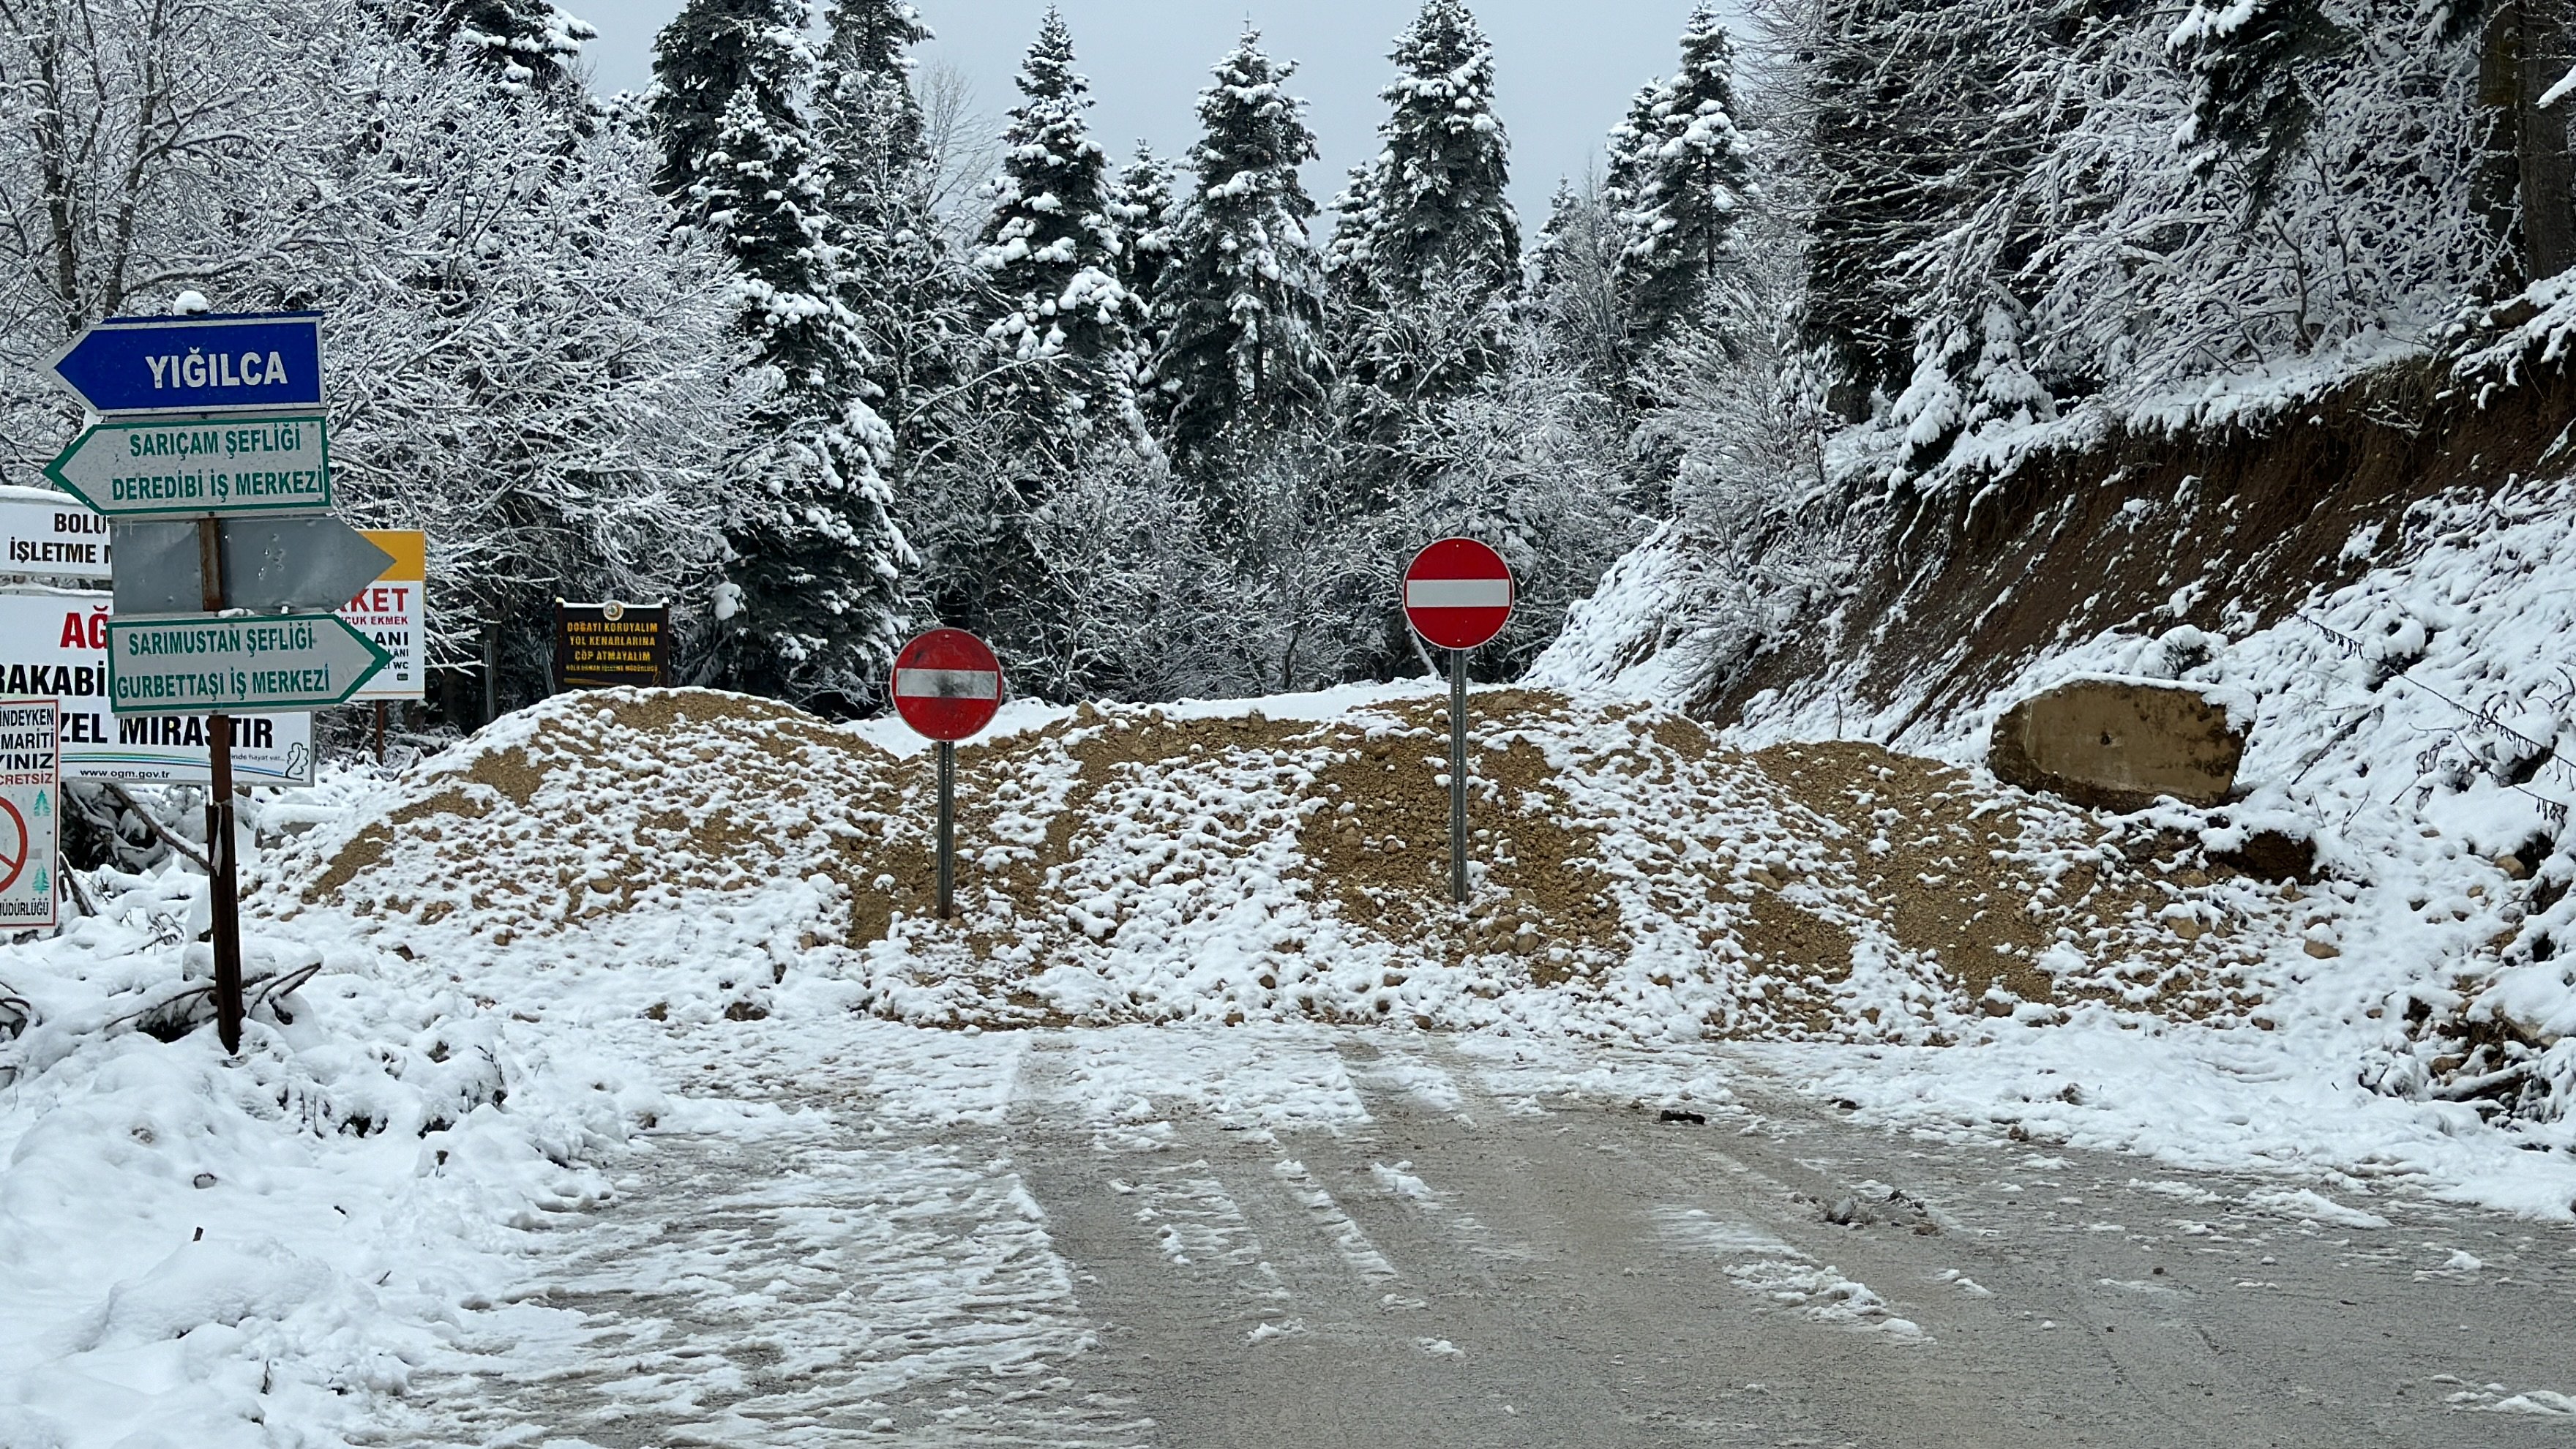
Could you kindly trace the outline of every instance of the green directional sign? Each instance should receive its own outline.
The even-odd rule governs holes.
[[[185,422],[109,422],[90,428],[42,470],[45,475],[100,514],[121,519],[322,511],[332,503],[327,424],[320,415]]]
[[[390,653],[333,613],[306,613],[156,620],[108,620],[108,692],[114,714],[272,713],[326,708],[347,702],[367,680],[392,661]]]

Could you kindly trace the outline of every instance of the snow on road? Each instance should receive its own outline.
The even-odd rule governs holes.
[[[2549,1407],[2576,1384],[2525,1324],[2576,1285],[2566,1230],[2445,1210],[2408,1191],[2379,1192],[2365,1214],[2315,1180],[2183,1172],[2074,1147],[1884,1133],[1810,1102],[1736,1049],[1644,1052],[1293,1027],[1081,1029],[971,1035],[792,1013],[781,1019],[656,1035],[619,1023],[602,1049],[655,1057],[673,1084],[670,1109],[617,1168],[616,1199],[523,1243],[517,1286],[469,1312],[359,1442],[450,1445],[913,1444],[1141,1446],[1875,1443],[1898,1428],[1927,1445],[2169,1444],[2252,1430],[2278,1444],[2346,1445],[2461,1432],[2453,1415],[2481,1413],[2480,1443],[2559,1443]]]
[[[518,1013],[479,1012],[436,972],[326,975],[297,998],[297,1022],[256,1021],[243,1065],[132,1034],[87,1041],[0,1097],[0,1282],[15,1310],[0,1330],[0,1444],[16,1449],[167,1445],[677,1446],[859,1443],[1132,1446],[1884,1443],[1969,1444],[2178,1443],[2251,1430],[2285,1445],[2430,1440],[2475,1412],[2481,1443],[2557,1443],[2575,1386],[2551,1337],[2525,1331],[2576,1288],[2568,1230],[2436,1203],[2480,1171],[2536,1194],[2566,1169],[2488,1137],[2375,1178],[2330,1164],[2338,1109],[2352,1143],[2389,1125],[2324,1101],[2270,1138],[2319,1150],[2175,1161],[2198,1118],[2155,1137],[2144,1105],[2087,1119],[2050,1081],[2059,1059],[2003,1046],[1931,1058],[1988,1063],[1984,1089],[2023,1115],[1972,1121],[1909,1097],[1925,1059],[1883,1047],[1710,1044],[1667,1048],[1287,1024],[936,1031],[854,1014],[865,986],[818,976],[773,983],[766,1017],[657,1020],[609,1003],[663,984],[644,964],[554,981]],[[2283,1084],[2249,1071],[2198,1099],[2210,1115],[2279,1116]],[[2103,1055],[2073,1097],[2144,1093]],[[274,1083],[305,1118],[280,1120],[256,1083]],[[2121,1125],[2123,1141],[2077,1141],[2089,1121]],[[468,1063],[506,1074],[506,1102]]]

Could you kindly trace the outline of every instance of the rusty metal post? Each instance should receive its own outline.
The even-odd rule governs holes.
[[[219,713],[208,716],[207,729],[211,769],[210,798],[207,808],[209,884],[218,1030],[226,1054],[239,1051],[244,1017],[238,899],[231,716]],[[198,520],[203,609],[212,615],[225,608],[218,520],[211,517]]]
[[[937,912],[942,921],[953,916],[954,870],[954,744],[941,740],[936,746],[938,811],[936,852]]]
[[[1469,898],[1468,868],[1467,701],[1467,650],[1451,651],[1450,751],[1451,799],[1450,804],[1451,890],[1453,901],[1463,905]]]

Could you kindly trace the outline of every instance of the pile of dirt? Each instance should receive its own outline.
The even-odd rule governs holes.
[[[1470,831],[1475,887],[1470,909],[1461,913],[1449,898],[1448,710],[1445,703],[1421,702],[1392,709],[1402,728],[1375,737],[1345,730],[1328,740],[1332,755],[1314,777],[1326,807],[1305,815],[1297,836],[1310,879],[1337,900],[1345,916],[1388,936],[1442,949],[1452,961],[1505,954],[1526,962],[1533,981],[1550,986],[1568,978],[1577,960],[1592,961],[1627,948],[1618,902],[1600,871],[1601,835],[1570,819],[1571,810],[1540,749],[1527,739],[1489,737],[1473,752]],[[1562,698],[1514,691],[1480,695],[1470,711],[1513,724],[1542,719],[1561,726],[1572,721]]]
[[[2205,857],[2191,841],[2105,830],[2090,816],[2064,809],[2045,797],[1982,789],[1965,771],[1861,743],[1774,746],[1752,756],[1791,799],[1832,823],[1837,849],[1829,869],[1876,909],[1899,948],[1941,964],[1987,1010],[2006,1011],[2018,1003],[2097,999],[2152,1006],[2163,1014],[2203,1018],[2252,1007],[2269,952],[2292,933],[2291,896]],[[2065,946],[2100,966],[2072,980],[2044,969],[2043,961]]]
[[[315,832],[284,861],[291,894],[254,903],[279,918],[325,904],[362,921],[431,926],[458,915],[470,932],[499,946],[604,919],[688,908],[709,898],[756,894],[782,875],[820,871],[865,878],[899,832],[891,755],[800,711],[762,700],[707,691],[622,689],[563,699],[513,717],[467,745],[428,760],[397,783],[390,799],[349,832]]]
[[[788,708],[709,691],[613,691],[551,701],[406,774],[339,827],[311,832],[278,861],[262,910],[339,912],[358,935],[410,956],[538,950],[555,960],[710,955],[708,922],[752,922],[774,969],[841,972],[867,984],[866,1010],[960,1025],[1312,1016],[1461,1027],[1572,1016],[1643,1034],[1944,1038],[1987,1015],[2085,998],[2195,1017],[2250,1011],[2292,914],[2272,890],[2213,868],[2175,840],[2121,837],[2097,816],[1869,746],[1789,746],[1743,755],[1683,716],[1629,706],[1600,710],[1525,689],[1477,691],[1471,702],[1473,894],[1464,909],[1448,900],[1445,699],[1392,694],[1307,718],[1150,707],[1089,707],[960,749],[958,916],[934,919],[930,768]]]

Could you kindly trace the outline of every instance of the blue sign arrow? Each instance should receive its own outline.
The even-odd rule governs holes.
[[[108,319],[89,327],[52,361],[55,373],[97,413],[106,416],[259,412],[280,409],[314,409],[323,403],[319,312],[275,313]]]

